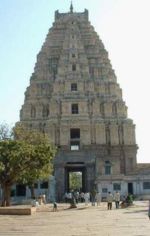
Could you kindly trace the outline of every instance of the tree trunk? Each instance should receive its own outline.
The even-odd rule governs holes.
[[[3,207],[10,206],[11,194],[11,185],[4,183],[6,184],[2,185],[2,204],[1,204]]]

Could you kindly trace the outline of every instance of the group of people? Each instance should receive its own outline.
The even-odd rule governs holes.
[[[85,205],[88,205],[91,201],[92,206],[96,206],[94,205],[100,206],[101,200],[102,202],[102,197],[100,192],[96,191],[96,189],[94,189],[90,192],[85,192],[85,193],[81,191],[82,192],[75,190],[75,191],[73,190],[69,192],[66,192],[64,196],[65,202],[68,203],[73,204],[74,206],[79,203],[85,203]],[[133,203],[133,199],[131,194],[129,194],[125,197],[124,195],[121,200],[120,194],[121,193],[117,191],[113,194],[109,191],[106,198],[107,204],[107,209],[110,210],[112,209],[112,205],[114,201],[115,202],[115,206],[117,210],[119,207],[120,206],[122,208],[126,207],[132,204]],[[35,206],[40,206],[38,205],[46,204],[46,195],[44,194],[40,194],[37,199],[34,199],[32,205]],[[55,209],[58,207],[54,206],[54,210]],[[57,203],[53,204],[56,205],[56,204]]]
[[[87,206],[90,201],[94,207],[95,205],[99,206],[102,199],[101,195],[102,194],[94,189],[90,192],[85,192],[73,191],[73,190],[67,193],[66,191],[64,198],[66,203],[70,203],[71,199],[74,198],[76,202],[77,203],[81,202],[81,203],[85,202],[85,206],[86,204]],[[110,192],[108,192],[107,197],[108,209],[111,210],[112,208],[112,202],[115,201],[116,208],[119,208],[120,198],[120,194],[117,190],[114,194],[114,195]]]
[[[89,197],[89,193],[79,192],[80,191],[75,191],[71,190],[73,191],[67,192],[65,194],[65,201],[66,203],[70,203],[71,199],[74,198],[76,202],[77,203],[82,202],[80,203],[85,202],[85,198],[87,200]]]
[[[85,205],[88,205],[90,201],[91,203],[92,201],[92,205],[95,205],[97,202],[97,206],[99,206],[101,201],[101,195],[98,191],[97,193],[94,189],[91,193],[89,192],[87,192],[83,193],[85,192],[73,191],[73,190],[69,192],[66,192],[64,196],[65,200],[66,203],[70,203],[72,199],[74,199],[76,203],[85,203]]]
[[[72,198],[74,199],[76,203],[80,203],[79,202],[83,203],[84,201],[85,205],[88,205],[90,201],[94,207],[95,205],[99,206],[100,204],[102,199],[101,195],[102,194],[94,189],[90,192],[85,192],[73,191],[73,190],[67,193],[66,191],[64,198],[66,203],[70,203]],[[110,192],[108,192],[107,197],[107,202],[108,210],[111,210],[112,208],[112,202],[115,201],[116,210],[117,209],[119,208],[120,198],[120,194],[117,190],[114,194],[114,195]]]
[[[117,210],[119,208],[120,198],[120,194],[117,190],[114,194],[114,197],[113,194],[110,192],[108,192],[107,199],[107,206],[108,210],[111,210],[112,208],[112,202],[115,201],[115,205]]]
[[[46,204],[46,195],[45,194],[41,194],[36,198],[34,198],[32,202],[32,206],[37,207],[40,205]]]
[[[133,204],[133,196],[130,194],[126,195],[128,196],[123,196],[121,200],[120,194],[117,190],[114,194],[114,195],[110,192],[108,192],[107,199],[107,204],[108,210],[111,210],[112,208],[112,202],[115,201],[115,205],[117,210],[118,209],[120,205],[121,208],[124,208],[129,206]]]

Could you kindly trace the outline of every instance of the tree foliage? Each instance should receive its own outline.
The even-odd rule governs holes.
[[[78,190],[82,188],[82,174],[79,172],[70,172],[69,175],[69,186],[71,190]]]
[[[19,182],[28,184],[32,186],[37,179],[44,178],[51,174],[52,170],[52,163],[56,150],[49,142],[48,138],[44,134],[34,131],[27,130],[26,128],[21,125],[17,125],[15,128],[10,131],[8,127],[1,125],[0,128],[1,133],[0,134],[0,180],[1,186],[3,190],[3,198],[2,205],[10,205],[10,190],[12,185]]]

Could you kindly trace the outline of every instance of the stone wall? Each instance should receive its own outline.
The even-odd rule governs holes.
[[[127,107],[122,97],[122,91],[117,81],[117,79],[108,57],[108,53],[99,37],[88,19],[88,12],[78,13],[71,12],[67,13],[59,13],[58,10],[55,14],[55,21],[48,33],[45,41],[38,55],[33,74],[30,79],[30,84],[25,93],[25,100],[20,113],[20,121],[31,129],[36,129],[47,134],[51,142],[58,146],[61,154],[57,155],[55,159],[56,182],[61,189],[57,191],[61,194],[65,190],[64,181],[64,169],[67,162],[68,161],[73,163],[76,158],[80,162],[84,162],[86,166],[90,163],[86,161],[85,149],[89,152],[88,157],[93,163],[88,175],[87,186],[91,186],[94,180],[93,171],[95,175],[105,176],[105,163],[110,160],[112,174],[116,175],[129,173],[136,168],[136,153],[137,147],[135,137],[135,127],[132,120],[127,117]],[[80,136],[77,141],[79,142],[79,151],[74,158],[74,152],[70,153],[70,158],[64,158],[67,152],[70,152],[70,142],[71,142],[70,133],[72,128],[80,129]],[[80,156],[82,152],[84,158]]]

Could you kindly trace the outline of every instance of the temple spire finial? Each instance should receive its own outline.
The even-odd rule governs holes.
[[[70,13],[73,13],[73,4],[71,0],[70,11]]]

